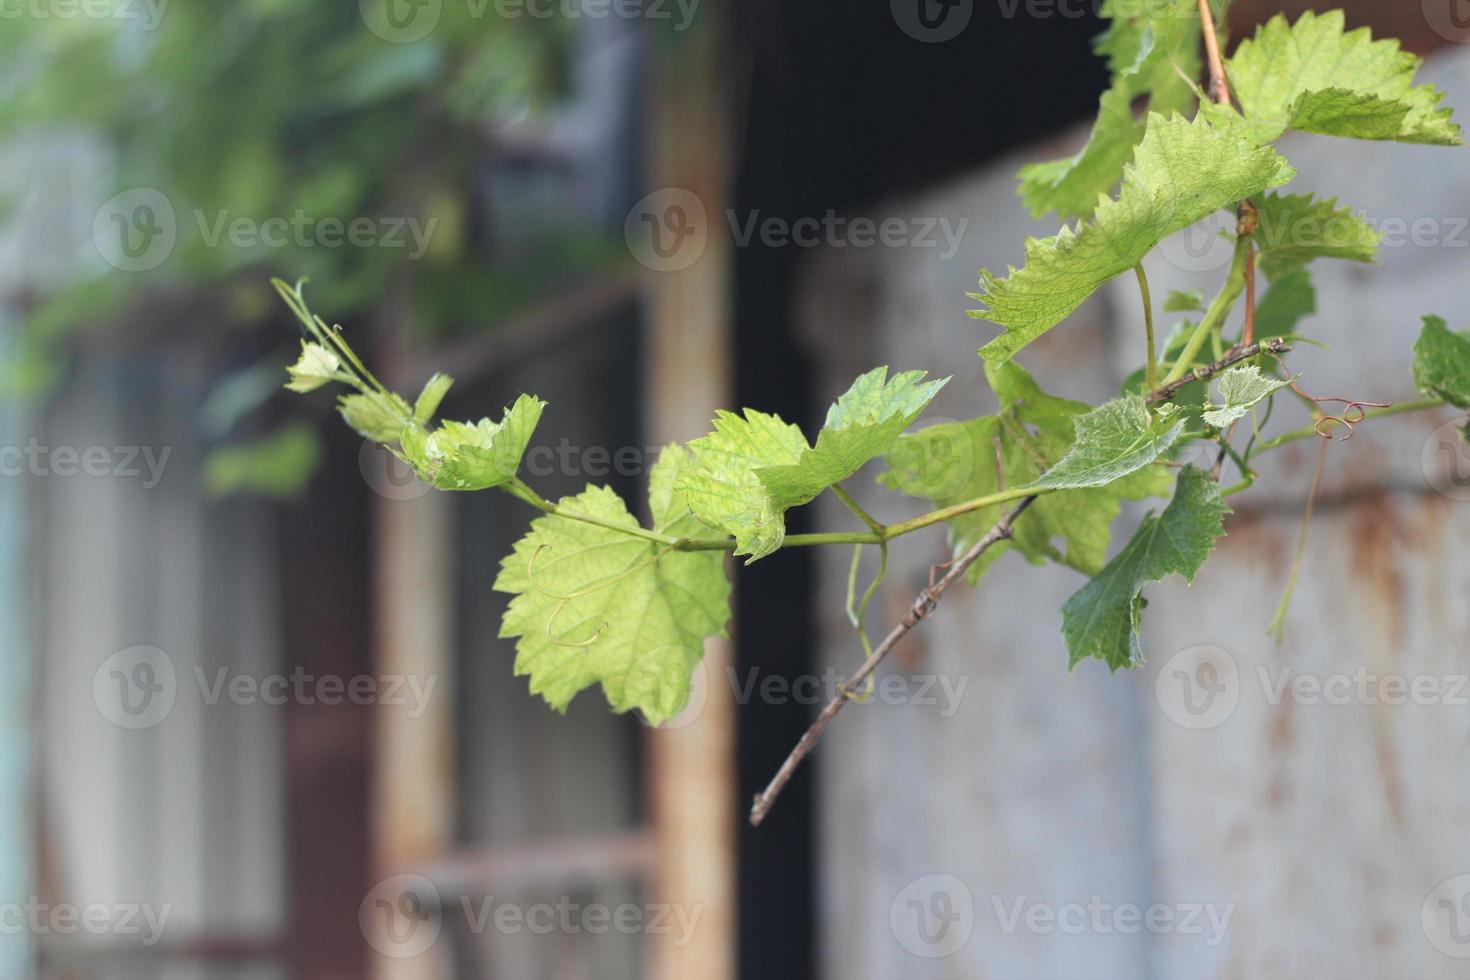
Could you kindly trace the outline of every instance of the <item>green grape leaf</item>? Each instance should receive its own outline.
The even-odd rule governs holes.
[[[912,424],[949,379],[922,383],[923,372],[904,372],[887,379],[886,366],[863,374],[831,407],[813,448],[798,429],[776,417],[748,410],[743,417],[722,411],[715,420],[715,432],[689,444],[696,463],[682,475],[679,485],[695,515],[710,526],[736,537],[736,555],[749,555],[752,562],[777,550],[785,536],[784,511],[808,502],[827,488],[853,475],[870,460],[887,452],[901,432]]]
[[[1101,202],[1092,218],[1045,240],[1027,240],[1025,266],[1000,279],[983,269],[980,274],[981,291],[970,295],[986,306],[969,314],[1001,325],[1006,330],[979,351],[985,359],[1003,361],[1063,320],[1106,281],[1132,268],[1164,238],[1227,206],[1290,180],[1296,173],[1272,148],[1255,145],[1238,124],[1214,125],[1201,115],[1191,122],[1177,116],[1149,115],[1145,135],[1126,171],[1119,197]]]
[[[1029,165],[1021,170],[1019,194],[1035,218],[1054,210],[1061,218],[1090,217],[1100,200],[1115,191],[1134,148],[1144,135],[1145,123],[1134,116],[1133,103],[1146,95],[1151,112],[1185,111],[1194,96],[1187,79],[1198,74],[1197,21],[1191,21],[1195,0],[1166,0],[1152,5],[1105,3],[1100,13],[1111,20],[1110,27],[1096,42],[1098,53],[1108,58],[1114,78],[1111,87],[1101,96],[1097,118],[1086,145],[1075,156]]]
[[[428,426],[454,381],[450,376],[436,372],[424,386],[414,405],[413,413],[414,421],[420,426]]]
[[[706,638],[726,635],[730,590],[722,551],[681,552],[626,532],[554,515],[538,517],[502,563],[494,588],[513,595],[501,624],[500,637],[518,637],[514,674],[530,677],[530,690],[560,712],[583,690],[598,684],[615,712],[640,710],[651,724],[661,724],[679,713],[687,703],[693,672],[702,658]],[[674,537],[691,537],[702,527],[672,487],[690,462],[682,448],[667,447],[650,473],[649,500],[657,532]],[[604,487],[589,487],[582,493],[559,501],[558,509],[635,530],[639,525],[616,492]]]
[[[534,396],[522,394],[498,424],[485,417],[475,423],[447,421],[431,432],[418,424],[410,424],[401,431],[402,454],[423,481],[443,490],[479,490],[507,483],[514,477],[546,404]]]
[[[1015,361],[987,365],[987,373],[1001,400],[1001,414],[962,422],[937,424],[900,437],[888,456],[889,468],[878,479],[883,485],[946,507],[1033,482],[1071,447],[1075,431],[1074,420],[1090,411],[1086,404],[1047,395]],[[1122,501],[1166,494],[1173,481],[1170,472],[1162,467],[1149,467],[1108,485],[1041,496],[1015,523],[1013,537],[990,548],[967,572],[971,583],[977,582],[993,562],[1012,547],[1035,565],[1050,560],[1093,575],[1105,562],[1113,522],[1119,514]],[[1010,505],[1006,502],[966,513],[946,522],[953,553],[963,554],[990,530]]]
[[[405,427],[411,420],[411,412],[406,402],[395,393],[372,392],[365,394],[351,394],[342,396],[339,400],[339,412],[347,423],[364,437],[382,443],[391,443],[398,440]]]
[[[1139,470],[1156,460],[1173,445],[1183,431],[1184,423],[1152,418],[1141,395],[1128,394],[1112,400],[1074,419],[1075,435],[1069,451],[1040,478],[1029,485],[1036,489],[1069,489],[1104,486]]]
[[[1444,94],[1433,86],[1412,84],[1423,59],[1402,50],[1397,40],[1373,40],[1368,29],[1346,31],[1344,13],[1336,10],[1321,14],[1306,12],[1293,26],[1280,14],[1261,27],[1253,39],[1244,39],[1226,65],[1231,87],[1258,142],[1272,142],[1288,129],[1360,139],[1451,145],[1461,144],[1461,129],[1451,121],[1451,110],[1438,107]]]
[[[1259,224],[1253,236],[1258,248],[1260,266],[1272,280],[1317,258],[1334,258],[1369,263],[1375,261],[1381,235],[1351,209],[1337,209],[1335,199],[1318,199],[1310,195],[1287,195],[1267,194],[1258,205]]]
[[[1276,337],[1290,335],[1301,319],[1316,312],[1316,295],[1308,271],[1304,268],[1297,268],[1270,278],[1270,284],[1258,304],[1256,312],[1256,331],[1258,337]]]
[[[1218,487],[1204,471],[1192,467],[1180,471],[1175,496],[1163,513],[1146,517],[1126,547],[1063,606],[1063,629],[1072,668],[1089,656],[1103,661],[1113,670],[1138,667],[1145,663],[1139,641],[1140,613],[1146,603],[1141,592],[1146,585],[1176,573],[1191,582],[1224,532],[1223,520],[1230,510],[1222,501]]]
[[[810,447],[799,429],[775,416],[748,409],[741,415],[721,410],[714,419],[714,432],[689,444],[695,463],[684,470],[676,486],[696,516],[706,525],[734,536],[737,555],[749,555],[752,562],[779,549],[785,532],[783,515],[756,473],[758,467],[795,464]]]
[[[1414,348],[1413,376],[1416,387],[1426,395],[1440,398],[1460,408],[1470,408],[1470,332],[1451,333],[1442,317],[1426,316],[1423,320],[1423,328]]]
[[[1170,291],[1164,305],[1164,312],[1205,312],[1205,298],[1203,290],[1197,290],[1186,291]]]
[[[340,357],[322,344],[303,340],[301,344],[302,350],[297,362],[287,368],[290,379],[284,386],[291,391],[305,393],[315,390],[330,382],[343,379],[337,372],[341,369]]]
[[[827,488],[853,475],[870,460],[887,452],[900,434],[912,424],[948,381],[944,379],[923,383],[923,371],[904,372],[885,382],[887,367],[880,367],[861,376],[831,407],[813,449],[804,449],[795,463],[759,467],[757,474],[781,510],[809,502]]]
[[[1207,408],[1203,414],[1203,420],[1219,429],[1224,429],[1246,415],[1252,407],[1278,390],[1287,386],[1290,382],[1262,374],[1257,365],[1248,365],[1229,369],[1217,378],[1216,387],[1221,406]]]

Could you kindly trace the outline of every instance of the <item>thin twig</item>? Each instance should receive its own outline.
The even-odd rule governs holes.
[[[904,636],[922,620],[931,614],[946,590],[977,560],[992,546],[1011,537],[1014,521],[1036,500],[1035,495],[1021,499],[986,535],[950,566],[948,571],[935,585],[922,589],[906,614],[858,670],[847,680],[798,742],[764,791],[755,798],[750,817],[751,826],[759,826],[800,764],[810,753],[828,726],[856,691]]]
[[[1271,339],[1235,347],[1216,363],[1197,368],[1192,372],[1178,379],[1165,384],[1149,393],[1145,400],[1150,405],[1169,400],[1177,394],[1182,388],[1196,380],[1204,380],[1214,376],[1242,361],[1264,354],[1285,354],[1293,349],[1291,345],[1279,339]]]
[[[921,591],[906,614],[856,672],[845,681],[788,755],[764,791],[756,796],[749,818],[752,826],[759,826],[765,819],[782,791],[804,759],[810,754],[837,714],[852,696],[907,633],[933,612],[945,591],[967,571],[988,549],[1012,536],[1014,523],[1041,494],[1037,493],[1022,497],[981,540],[948,565],[948,571],[937,583],[933,582]],[[1152,404],[1170,399],[1190,381],[1208,378],[1243,360],[1265,353],[1284,354],[1293,349],[1281,340],[1268,340],[1233,350],[1219,362],[1197,369],[1192,376],[1156,389],[1146,396],[1146,402]]]
[[[1245,268],[1245,321],[1240,341],[1241,345],[1250,345],[1255,339],[1256,305],[1256,253],[1255,244],[1251,237],[1259,226],[1259,212],[1249,199],[1241,201],[1238,206],[1237,237],[1246,241]]]
[[[1208,0],[1198,0],[1198,6],[1202,22],[1202,28],[1210,73],[1210,95],[1216,102],[1228,106],[1231,102],[1230,88],[1223,64],[1215,21]]]

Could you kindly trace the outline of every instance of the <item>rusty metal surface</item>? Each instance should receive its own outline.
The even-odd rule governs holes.
[[[1058,607],[1084,580],[1066,569],[1031,567],[1012,554],[996,564],[979,590],[955,593],[884,671],[900,696],[844,713],[817,754],[822,783],[822,975],[851,978],[1082,978],[1463,977],[1470,942],[1470,780],[1462,763],[1470,736],[1470,690],[1454,690],[1470,671],[1470,571],[1461,557],[1470,541],[1470,459],[1445,440],[1448,411],[1374,420],[1330,452],[1326,483],[1282,645],[1264,635],[1288,575],[1317,446],[1311,440],[1276,454],[1260,468],[1270,490],[1239,495],[1227,538],[1192,590],[1175,581],[1149,589],[1143,641],[1148,668],[1116,677],[1094,662],[1067,673]],[[1390,402],[1415,397],[1408,370],[1421,313],[1440,312],[1461,328],[1470,320],[1463,283],[1469,268],[1470,170],[1455,152],[1292,138],[1283,149],[1304,174],[1298,183],[1365,209],[1373,221],[1434,219],[1437,241],[1387,247],[1377,268],[1318,263],[1319,314],[1306,325],[1333,353],[1300,347],[1289,362],[1311,392]],[[957,375],[931,413],[960,419],[989,409],[975,350],[991,333],[963,315],[975,268],[1019,261],[1023,235],[1050,231],[1026,220],[1013,196],[1013,171],[1030,152],[926,197],[875,207],[872,214],[972,215],[974,224],[954,262],[914,249],[823,252],[807,268],[802,319],[833,394],[874,362]],[[1075,398],[1106,398],[1142,355],[1136,285],[1120,279],[1020,357],[1045,386]],[[848,556],[829,554],[821,564],[824,659],[842,669],[857,663],[856,643],[841,612]],[[901,543],[873,625],[892,620],[944,550],[938,535]],[[1175,241],[1148,262],[1155,293],[1218,283],[1207,245]],[[1428,72],[1456,107],[1470,105],[1470,54],[1458,48],[1440,55]],[[883,521],[918,512],[858,480],[851,485]],[[1397,704],[1398,677],[1431,693]],[[1278,431],[1307,421],[1296,407],[1283,405]],[[846,527],[849,516],[824,506],[823,526]],[[1347,703],[1313,690],[1351,685]],[[1125,536],[1140,513],[1122,517],[1114,540]]]

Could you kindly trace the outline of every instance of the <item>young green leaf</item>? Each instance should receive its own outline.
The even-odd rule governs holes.
[[[1152,4],[1121,4],[1109,1],[1100,11],[1112,24],[1096,43],[1098,53],[1108,58],[1114,78],[1111,86],[1101,97],[1097,119],[1085,147],[1072,157],[1033,164],[1021,169],[1019,194],[1035,218],[1053,210],[1064,219],[1090,216],[1100,201],[1116,189],[1135,146],[1144,137],[1145,123],[1134,115],[1133,103],[1147,95],[1149,110],[1166,115],[1187,110],[1195,96],[1188,79],[1198,75],[1198,20],[1192,17],[1196,0],[1169,0]]]
[[[1271,147],[1257,146],[1237,123],[1214,125],[1201,115],[1191,122],[1177,116],[1149,115],[1145,135],[1126,171],[1119,197],[1100,203],[1093,218],[1048,239],[1027,241],[1025,266],[1001,279],[982,269],[981,291],[970,295],[986,306],[969,314],[999,324],[1006,330],[979,351],[985,359],[1003,361],[1063,320],[1106,281],[1130,269],[1166,237],[1223,208],[1290,180],[1296,173]]]
[[[415,403],[413,411],[414,421],[420,426],[427,426],[453,383],[451,376],[436,372],[425,385]]]
[[[851,476],[868,461],[888,451],[899,434],[913,422],[946,381],[920,383],[923,372],[905,372],[886,380],[887,367],[865,373],[832,407],[813,448],[797,428],[776,417],[747,409],[743,416],[721,411],[714,421],[715,432],[689,444],[695,463],[681,475],[678,486],[696,516],[710,526],[736,537],[736,555],[748,555],[751,562],[778,550],[785,535],[784,511],[810,501],[827,488]]]
[[[1261,267],[1273,280],[1317,258],[1335,258],[1367,263],[1375,261],[1381,237],[1377,231],[1349,209],[1337,209],[1335,199],[1318,199],[1310,195],[1285,195],[1267,194],[1258,205],[1259,224],[1253,236],[1258,248]]]
[[[1015,361],[987,365],[987,373],[1001,400],[1001,415],[936,425],[900,437],[888,456],[889,469],[878,477],[882,484],[946,507],[1033,482],[1071,447],[1075,431],[1074,420],[1090,411],[1086,404],[1047,395]],[[1111,525],[1119,513],[1122,500],[1167,494],[1173,476],[1163,467],[1148,467],[1106,486],[1041,496],[1015,523],[1013,537],[994,546],[969,568],[968,577],[973,585],[999,556],[1012,548],[1037,565],[1049,559],[1092,575],[1105,563]],[[959,515],[946,522],[954,554],[964,553],[993,527],[1009,504],[998,504]]]
[[[737,554],[749,555],[752,561],[778,550],[784,537],[784,517],[757,474],[757,467],[794,464],[809,447],[799,429],[775,416],[748,409],[743,416],[721,410],[714,419],[714,432],[689,444],[695,463],[683,472],[676,488],[684,495],[693,513],[704,523],[735,537]]]
[[[420,479],[442,490],[478,490],[507,483],[514,477],[546,404],[534,396],[523,394],[505,413],[500,424],[483,417],[478,423],[447,421],[431,433],[417,423],[409,424],[401,432],[402,455],[415,469]]]
[[[411,423],[411,412],[406,402],[398,394],[373,391],[362,394],[349,394],[339,398],[339,412],[347,423],[364,437],[382,443],[397,442],[405,427]]]
[[[494,589],[514,594],[501,624],[501,637],[518,637],[515,675],[530,677],[530,690],[561,712],[580,691],[599,684],[614,711],[640,710],[653,725],[677,715],[687,702],[693,672],[702,657],[705,638],[726,635],[730,591],[721,551],[680,552],[615,529],[553,515],[540,516],[503,562]],[[650,474],[649,498],[656,531],[675,537],[696,536],[702,527],[672,487],[689,462],[683,450],[673,445],[664,450]],[[628,528],[639,527],[619,496],[609,488],[593,487],[559,502],[559,508]]]
[[[1455,333],[1448,330],[1446,322],[1438,316],[1425,316],[1423,322],[1423,328],[1414,348],[1413,374],[1416,387],[1426,395],[1440,398],[1460,408],[1470,408],[1470,332]]]
[[[1152,418],[1141,395],[1124,395],[1074,418],[1075,436],[1068,453],[1030,486],[1036,489],[1069,489],[1105,486],[1154,462],[1178,439],[1184,428],[1184,421],[1173,422]]]
[[[1292,26],[1282,14],[1269,20],[1253,38],[1242,42],[1226,66],[1232,89],[1257,140],[1272,142],[1288,129],[1352,138],[1452,145],[1461,143],[1460,127],[1451,122],[1451,110],[1438,107],[1444,94],[1433,86],[1412,84],[1423,60],[1401,49],[1398,40],[1373,40],[1367,28],[1346,32],[1344,13],[1336,10],[1321,14],[1307,12]]]
[[[1065,603],[1063,610],[1063,630],[1073,668],[1089,656],[1104,661],[1112,670],[1142,666],[1144,661],[1139,642],[1139,617],[1145,602],[1141,589],[1174,573],[1191,582],[1223,532],[1223,520],[1229,510],[1221,499],[1217,485],[1200,469],[1188,468],[1180,472],[1175,496],[1162,515],[1146,517],[1127,546],[1095,577]]]
[[[897,437],[912,424],[947,382],[947,378],[924,383],[922,370],[900,373],[885,382],[887,368],[878,368],[859,377],[848,391],[832,405],[813,449],[804,449],[795,463],[760,467],[757,474],[781,509],[807,503],[827,488],[851,476],[867,462],[889,451]]]
[[[305,393],[315,390],[330,382],[342,380],[338,373],[341,367],[341,360],[337,354],[320,343],[303,341],[301,353],[297,361],[287,369],[290,379],[284,386],[294,392]]]
[[[1232,368],[1220,375],[1216,383],[1218,395],[1222,404],[1218,407],[1209,407],[1203,414],[1203,420],[1219,429],[1224,429],[1246,415],[1252,407],[1278,390],[1286,386],[1291,382],[1263,375],[1256,364]]]
[[[1304,268],[1297,268],[1272,277],[1268,288],[1258,304],[1256,312],[1256,331],[1258,337],[1279,337],[1291,334],[1301,319],[1316,312],[1316,295],[1308,271]]]

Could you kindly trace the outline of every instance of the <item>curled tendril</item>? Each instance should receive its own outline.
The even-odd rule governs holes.
[[[1392,403],[1379,403],[1335,396],[1311,396],[1292,381],[1291,388],[1301,398],[1312,404],[1319,416],[1313,424],[1313,428],[1320,437],[1329,440],[1333,439],[1333,427],[1339,425],[1346,427],[1347,432],[1342,441],[1347,441],[1355,434],[1356,426],[1365,420],[1369,408],[1390,408]],[[1329,413],[1321,407],[1329,402],[1343,406],[1338,413]]]
[[[876,576],[863,595],[860,602],[855,605],[857,576],[860,568],[863,546],[859,545],[855,547],[849,574],[847,614],[857,633],[864,651],[865,662],[872,657],[873,647],[863,623],[864,616],[872,599],[886,576],[888,555],[886,542],[879,542],[880,565]],[[861,692],[843,690],[846,699],[860,703],[865,703],[870,700],[876,685],[876,678],[871,673],[866,677]]]
[[[553,550],[552,546],[543,544],[537,547],[527,562],[527,578],[531,590],[549,598],[560,600],[557,607],[547,621],[546,636],[555,645],[565,647],[587,647],[596,642],[610,625],[603,622],[589,639],[582,641],[568,641],[559,639],[552,633],[553,625],[560,614],[574,601],[613,585],[633,574],[655,564],[674,549],[673,545],[662,548],[650,558],[604,579],[596,581],[578,590],[568,593],[557,592],[538,584],[536,580],[536,563],[543,552]]]
[[[561,601],[548,619],[545,629],[547,639],[556,646],[568,648],[582,648],[589,647],[595,643],[608,628],[609,624],[605,622],[598,627],[591,637],[582,641],[571,641],[558,638],[553,632],[553,626],[557,618],[570,604],[572,599],[568,598]]]

